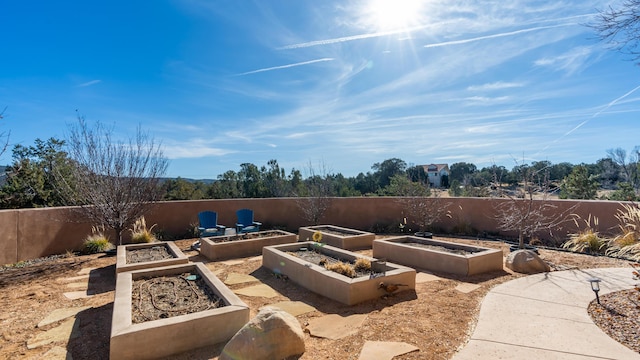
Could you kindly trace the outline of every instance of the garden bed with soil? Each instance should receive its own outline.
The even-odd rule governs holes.
[[[402,290],[415,290],[415,270],[401,265],[385,262],[381,262],[374,258],[356,254],[346,250],[313,242],[300,242],[300,243],[271,246],[263,248],[263,266],[277,274],[291,280],[297,284],[319,294],[347,305],[352,305],[368,300],[379,298],[387,294],[380,287],[380,283],[405,285]],[[372,265],[373,272],[363,272],[361,276],[347,276],[327,268],[326,264],[339,262],[355,264],[358,259],[367,259]],[[321,265],[321,259],[325,259],[327,263]],[[378,268],[373,264],[378,264]]]
[[[331,225],[315,225],[317,226],[301,227],[299,229],[299,237],[300,241],[318,241],[336,247],[348,250],[353,250],[371,248],[373,240],[375,239],[375,234],[358,230],[339,227]],[[321,234],[321,238],[319,239],[314,238],[315,233]]]
[[[112,321],[110,347],[110,359],[152,359],[179,353],[196,348],[216,344],[228,340],[243,326],[249,321],[249,307],[244,303],[201,263],[186,264],[139,270],[119,273],[117,277]]]
[[[260,255],[264,246],[268,246],[291,243],[294,243],[298,240],[295,234],[279,230],[272,230],[234,235],[210,237],[202,238],[200,246],[200,253],[210,260],[224,260],[234,258]]]
[[[185,264],[189,262],[188,258],[184,254],[173,242],[157,242],[153,243],[130,244],[118,246],[117,251],[116,273],[128,271],[180,264]]]
[[[501,271],[503,267],[503,256],[502,251],[483,247],[466,245],[445,241],[422,238],[411,236],[403,236],[377,240],[373,241],[373,256],[379,258],[385,258],[390,261],[419,269],[469,276],[494,271]]]

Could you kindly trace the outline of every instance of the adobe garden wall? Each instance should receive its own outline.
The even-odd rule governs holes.
[[[92,224],[78,216],[71,208],[43,208],[39,209],[0,210],[0,264],[7,264],[80,249],[85,236],[90,233]],[[236,220],[235,211],[241,208],[252,208],[256,221],[261,221],[264,229],[278,228],[297,233],[298,227],[312,225],[302,218],[295,198],[269,198],[265,199],[233,199],[160,202],[145,217],[148,225],[157,224],[153,231],[160,230],[172,236],[185,236],[197,222],[197,213],[203,210],[213,210],[218,212],[220,224],[233,228]],[[405,215],[413,231],[417,230],[411,223],[411,215],[404,213],[397,197],[358,197],[354,198],[334,198],[328,211],[320,223],[373,232],[397,227]],[[446,232],[463,227],[479,232],[497,235],[495,215],[495,203],[504,199],[476,198],[446,198],[450,203],[451,217],[446,217],[436,226]],[[617,226],[615,215],[620,206],[619,202],[603,201],[588,201],[556,200],[551,202],[559,213],[579,203],[574,212],[586,219],[590,214],[599,218],[599,230],[604,231]],[[575,232],[575,225],[571,222],[562,227],[538,235],[542,238],[565,239],[567,232]],[[513,236],[516,234],[499,234],[503,236]]]

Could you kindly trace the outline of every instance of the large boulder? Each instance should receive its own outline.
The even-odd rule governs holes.
[[[515,272],[527,274],[533,274],[550,271],[549,265],[540,258],[534,251],[528,250],[517,250],[510,253],[505,260],[505,266]]]
[[[301,325],[293,315],[274,307],[264,307],[259,312],[256,317],[252,319],[231,338],[224,348],[219,358],[221,360],[250,359],[254,360],[269,359],[284,359],[292,356],[301,355],[305,352],[304,335]]]

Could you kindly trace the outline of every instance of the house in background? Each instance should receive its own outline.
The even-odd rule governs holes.
[[[448,164],[431,164],[429,165],[421,165],[427,175],[430,186],[436,188],[445,187],[449,187],[449,171]]]

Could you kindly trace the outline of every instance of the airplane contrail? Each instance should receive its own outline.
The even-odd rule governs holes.
[[[260,69],[242,73],[234,75],[235,76],[241,76],[258,73],[276,70],[289,68],[299,66],[311,64],[321,62],[329,61],[333,61],[335,59],[333,58],[322,58],[320,59],[312,60],[308,61],[290,64],[279,66],[272,67]]]
[[[495,38],[504,37],[530,32],[553,28],[575,25],[574,23],[563,24],[546,26],[537,27],[496,34],[489,35],[467,39],[458,40],[424,45],[425,48],[432,48],[444,46],[463,44],[478,41]]]
[[[594,114],[589,118],[583,121],[579,124],[555,140],[540,151],[537,154],[541,153],[545,151],[552,145],[558,142],[564,138],[577,130],[583,126],[591,120],[614,105],[621,100],[625,98],[633,93],[639,89],[640,89],[640,85],[621,96],[608,103],[605,107]]]

